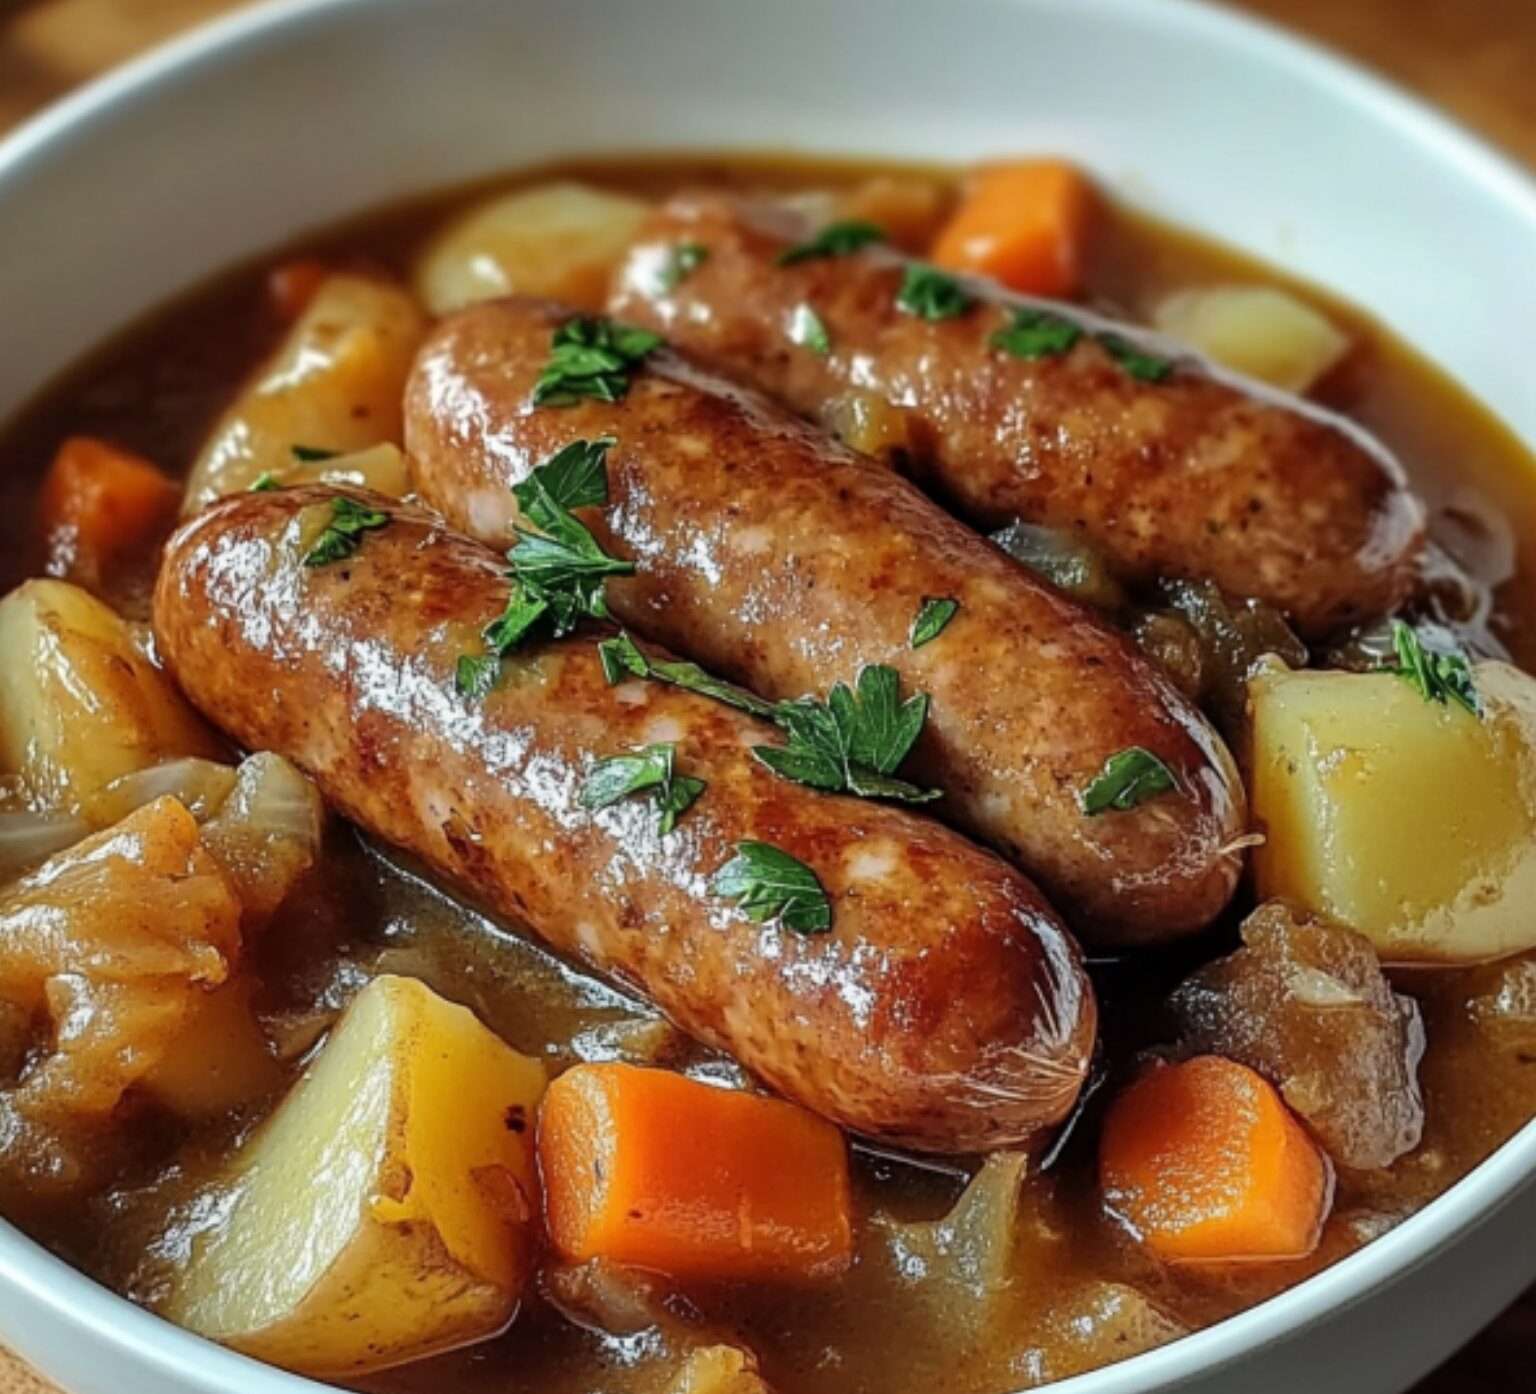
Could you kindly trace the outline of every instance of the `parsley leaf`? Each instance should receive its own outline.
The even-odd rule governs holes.
[[[303,560],[305,567],[324,566],[349,557],[359,549],[364,532],[386,526],[390,518],[386,513],[368,508],[347,496],[337,495],[332,500],[332,519]]]
[[[1128,375],[1142,382],[1157,383],[1166,379],[1174,369],[1173,361],[1147,351],[1121,336],[1113,333],[1106,332],[1095,335],[1098,342]]]
[[[894,776],[925,724],[930,699],[925,694],[899,701],[899,675],[894,668],[871,664],[859,672],[855,691],[840,683],[831,690],[825,703],[809,697],[771,703],[707,673],[694,662],[650,660],[625,631],[599,644],[599,654],[606,680],[613,685],[628,675],[665,682],[714,699],[780,726],[788,738],[784,746],[754,746],[752,755],[781,777],[829,792],[847,792],[864,797],[923,802],[939,797],[940,790],[926,790]]]
[[[820,356],[826,357],[831,351],[830,337],[823,322],[812,307],[803,302],[796,306],[791,315],[788,334],[792,342],[810,349]]]
[[[765,702],[745,690],[712,676],[695,663],[683,661],[652,661],[639,648],[625,631],[599,644],[599,655],[605,678],[610,685],[616,684],[627,675],[657,680],[712,698],[732,707],[760,717],[773,718],[776,710],[775,704]]]
[[[908,313],[930,321],[937,321],[962,315],[974,304],[974,298],[953,277],[921,263],[909,263],[905,270],[903,281],[896,298],[897,307]]]
[[[501,659],[542,626],[556,639],[570,633],[583,617],[608,618],[604,584],[608,576],[633,574],[634,564],[607,555],[588,528],[570,512],[570,507],[606,504],[608,495],[605,455],[614,442],[610,437],[592,441],[578,440],[556,453],[513,488],[522,516],[541,530],[536,532],[520,523],[515,528],[518,540],[508,554],[512,587],[504,611],[482,631],[490,651],[486,655],[461,657],[456,668],[456,687],[462,696],[481,698],[494,686]]]
[[[461,695],[474,699],[484,698],[493,689],[500,673],[501,656],[497,651],[478,655],[461,655],[457,661],[455,673],[455,688]]]
[[[1467,660],[1459,654],[1436,652],[1425,648],[1419,635],[1412,627],[1400,620],[1393,620],[1392,635],[1398,663],[1385,665],[1384,669],[1406,679],[1425,700],[1445,704],[1448,699],[1454,700],[1474,716],[1482,716],[1482,707]]]
[[[562,323],[553,333],[551,358],[535,384],[532,399],[534,405],[571,405],[586,397],[614,403],[627,393],[632,372],[646,356],[664,343],[662,337],[650,331],[600,317],[576,316]]]
[[[1031,359],[1066,354],[1083,336],[1083,329],[1073,321],[1052,312],[1026,307],[1015,309],[1009,325],[991,334],[988,344],[1017,358]]]
[[[946,597],[923,597],[920,607],[914,619],[909,636],[910,647],[915,650],[937,638],[960,608],[958,600]]]
[[[919,736],[927,716],[929,700],[925,693],[900,702],[898,671],[883,665],[868,665],[859,672],[855,691],[842,682],[833,687],[824,703],[808,697],[775,704],[773,718],[788,737],[785,747],[754,746],[753,756],[782,777],[823,790],[916,803],[941,797],[939,789],[925,789],[893,776]]]
[[[709,250],[705,245],[695,242],[685,242],[672,247],[657,277],[658,288],[664,293],[674,290],[709,258]]]
[[[873,244],[883,243],[886,239],[885,230],[872,222],[857,220],[843,220],[826,225],[811,239],[787,248],[777,256],[776,263],[781,266],[787,266],[810,260],[848,255]]]
[[[1127,811],[1152,798],[1176,788],[1176,781],[1172,771],[1158,756],[1143,747],[1132,746],[1115,753],[1106,760],[1101,772],[1080,795],[1080,805],[1085,816],[1096,816],[1111,810]]]
[[[292,456],[298,461],[307,463],[325,461],[339,457],[340,452],[332,450],[299,444],[293,444],[290,448]]]
[[[281,487],[277,476],[272,470],[266,470],[261,472],[249,487],[249,492],[262,492],[275,491]]]
[[[813,869],[783,850],[761,841],[745,840],[737,843],[735,855],[716,872],[711,884],[715,894],[734,900],[754,924],[777,918],[788,929],[801,934],[827,933],[832,923],[831,903]]]
[[[633,753],[599,760],[593,765],[579,797],[583,806],[595,810],[603,809],[637,793],[649,793],[661,813],[659,831],[664,837],[675,828],[677,820],[707,787],[703,780],[675,773],[675,743],[657,743],[639,749]]]

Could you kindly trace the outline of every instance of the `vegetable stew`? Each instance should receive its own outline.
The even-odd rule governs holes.
[[[0,1214],[93,1276],[168,1319],[272,1363],[356,1390],[650,1394],[1004,1394],[1129,1358],[1265,1300],[1384,1233],[1446,1190],[1536,1112],[1536,460],[1421,354],[1327,293],[1109,201],[1070,161],[1029,156],[961,170],[759,158],[578,161],[376,211],[235,270],[111,338],[0,433]]]

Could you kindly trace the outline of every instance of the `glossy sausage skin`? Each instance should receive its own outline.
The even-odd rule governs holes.
[[[307,771],[337,808],[382,839],[413,852],[458,890],[529,927],[554,949],[642,991],[686,1031],[731,1053],[771,1087],[855,1131],[920,1150],[962,1152],[1015,1144],[1065,1115],[1079,1091],[1094,1039],[1095,1003],[1071,937],[1024,875],[940,825],[889,806],[821,794],[777,778],[749,756],[750,745],[776,739],[772,728],[704,697],[649,681],[605,682],[594,632],[518,651],[491,695],[479,701],[457,695],[453,667],[504,605],[508,589],[497,554],[444,528],[433,516],[374,494],[352,493],[392,517],[347,560],[316,568],[301,562],[337,490],[299,488],[228,498],[185,526],[169,544],[155,599],[155,637],[171,670],[199,708],[245,747],[278,750]],[[831,932],[807,936],[751,920],[709,886],[742,839],[769,841],[814,868],[834,906]],[[593,760],[656,741],[676,741],[678,771],[707,780],[707,789],[664,839],[650,801],[637,797],[593,813],[578,798]]]
[[[814,416],[854,389],[906,410],[911,429],[902,467],[978,525],[996,528],[1018,517],[1080,534],[1095,545],[1127,581],[1141,582],[1163,576],[1210,578],[1228,592],[1276,604],[1310,637],[1392,610],[1407,594],[1424,534],[1424,511],[1392,457],[1349,422],[1184,358],[1164,382],[1139,382],[1088,333],[1064,354],[1024,360],[988,343],[1018,305],[1062,311],[1093,329],[1146,338],[1070,307],[1023,301],[986,282],[967,282],[979,303],[958,317],[931,322],[897,308],[904,263],[882,248],[779,267],[774,258],[805,229],[721,195],[679,195],[650,221],[617,273],[610,309]],[[786,330],[801,305],[811,305],[829,332],[831,351],[824,357],[792,343]],[[708,248],[707,260],[673,288],[656,277],[667,249],[685,241]]]
[[[1202,928],[1223,908],[1236,884],[1241,859],[1226,849],[1243,830],[1244,798],[1230,758],[1219,737],[1155,666],[1107,626],[944,512],[889,469],[842,446],[768,401],[667,353],[652,354],[620,402],[533,408],[530,392],[549,356],[551,333],[569,314],[540,301],[514,300],[477,306],[442,322],[422,348],[407,390],[407,441],[419,492],[455,526],[505,547],[518,509],[510,486],[573,439],[609,437],[610,506],[583,514],[610,552],[635,560],[637,575],[609,583],[609,603],[623,623],[771,699],[821,694],[873,662],[897,668],[905,691],[931,694],[928,726],[903,775],[946,791],[932,810],[1001,848],[1034,876],[1081,934],[1099,943],[1147,942]],[[1178,774],[1179,788],[1129,811],[1085,816],[1079,798],[1110,756],[1133,745],[1150,749]],[[961,607],[939,637],[914,651],[909,634],[925,595],[957,599]]]

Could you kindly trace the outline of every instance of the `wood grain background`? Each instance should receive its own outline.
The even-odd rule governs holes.
[[[1237,0],[1243,7],[1329,43],[1419,91],[1518,157],[1536,167],[1536,0]],[[195,22],[238,7],[248,0],[0,0],[0,131],[94,75]],[[1484,1333],[1415,1390],[1413,1394],[1516,1394],[1536,1387],[1536,1292],[1535,1288]],[[60,1394],[37,1379],[0,1349],[0,1394]]]

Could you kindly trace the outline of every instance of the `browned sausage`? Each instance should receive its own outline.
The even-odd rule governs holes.
[[[771,699],[822,693],[872,662],[896,667],[906,690],[931,694],[930,720],[905,775],[946,791],[935,811],[1002,848],[1036,877],[1079,932],[1105,944],[1147,941],[1202,928],[1221,910],[1235,886],[1241,858],[1227,849],[1243,827],[1244,799],[1231,759],[1205,720],[1129,642],[948,515],[889,469],[836,443],[768,401],[666,353],[652,354],[621,402],[532,407],[531,391],[550,354],[551,332],[570,312],[523,299],[478,306],[443,322],[423,347],[407,390],[407,442],[419,491],[456,526],[505,547],[518,509],[510,486],[573,439],[609,437],[609,507],[583,513],[609,551],[636,561],[636,575],[609,583],[609,604],[625,624]],[[1137,746],[1153,751],[1178,776],[1177,788],[1133,809],[1087,816],[1080,797],[1115,752]],[[910,630],[926,595],[953,598],[960,608],[938,638],[913,650]]]
[[[897,307],[905,263],[882,248],[779,266],[775,258],[796,237],[782,218],[715,194],[677,197],[648,224],[617,274],[611,307],[616,316],[659,329],[677,346],[713,361],[804,413],[821,416],[863,393],[906,412],[903,468],[977,524],[994,528],[1019,517],[1083,535],[1132,583],[1163,576],[1209,577],[1229,592],[1277,604],[1309,636],[1389,611],[1406,596],[1424,533],[1424,509],[1385,450],[1345,420],[1183,357],[1163,381],[1141,381],[1118,362],[1095,335],[1145,340],[1145,332],[1110,324],[1075,308],[1023,300],[985,282],[964,283],[977,302],[960,315],[931,322]],[[1021,305],[1064,312],[1089,330],[1065,353],[1018,358],[989,342]],[[707,247],[707,259],[674,287],[656,273],[669,248],[684,241]],[[789,331],[802,305],[813,307],[831,339],[825,357],[791,342]]]
[[[412,851],[451,883],[495,911],[523,922],[555,949],[638,988],[695,1037],[727,1050],[770,1086],[856,1131],[919,1149],[960,1152],[1014,1144],[1066,1114],[1080,1088],[1096,1028],[1092,993],[1070,936],[1025,876],[942,826],[895,807],[812,791],[777,778],[750,756],[748,746],[776,739],[774,728],[694,693],[639,679],[608,686],[593,632],[517,650],[491,694],[477,701],[456,692],[455,663],[504,605],[509,591],[497,556],[420,511],[371,494],[351,493],[392,517],[348,559],[315,568],[301,562],[336,490],[301,488],[229,498],[185,526],[170,542],[154,603],[159,648],[193,702],[244,746],[279,750],[311,774],[334,805],[381,838]],[[750,918],[712,889],[712,878],[744,839],[774,844],[815,870],[833,906],[831,931],[811,936]],[[592,813],[579,797],[593,761],[657,741],[676,741],[678,769],[708,785],[665,838],[650,800],[636,797]]]

